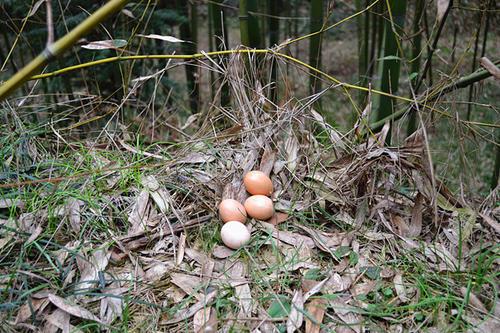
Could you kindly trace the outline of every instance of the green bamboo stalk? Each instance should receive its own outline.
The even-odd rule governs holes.
[[[69,48],[78,40],[92,30],[108,17],[123,7],[129,0],[110,0],[102,7],[63,37],[57,40],[57,41],[45,48],[45,50],[19,71],[0,87],[0,102],[4,99],[29,78],[40,70],[44,66]]]
[[[439,23],[438,29],[431,45],[428,46],[428,52],[427,59],[425,63],[424,68],[421,75],[418,80],[415,86],[415,92],[417,93],[423,81],[426,77],[428,72],[432,74],[431,68],[431,64],[433,55],[435,51],[447,18],[453,6],[453,0],[449,0],[448,6],[445,11]],[[424,19],[426,24],[426,28],[428,31],[427,16],[426,11],[424,11]]]
[[[177,6],[179,13],[184,19],[179,26],[180,39],[190,42],[184,43],[183,42],[181,47],[184,54],[192,54],[196,52],[196,43],[195,36],[192,34],[190,21],[190,6],[188,0],[177,0]],[[188,90],[189,102],[191,112],[196,113],[198,112],[199,102],[199,86],[196,79],[196,72],[197,68],[189,64],[185,64],[185,69],[186,81]]]
[[[268,17],[265,16],[267,15],[261,15],[263,14],[267,12],[268,14],[267,7],[267,0],[257,0],[257,12],[261,14],[260,16],[257,17],[259,21],[260,31],[260,36],[259,36],[261,43],[260,47],[266,47],[266,41],[269,27],[268,26]]]
[[[500,146],[498,145],[497,144],[496,151],[496,156],[491,183],[491,189],[493,190],[497,187],[500,174]],[[497,135],[497,143],[500,142],[500,135]]]
[[[479,47],[480,34],[482,26],[485,16],[485,11],[483,10],[477,14],[478,18],[477,27],[475,35],[474,48],[471,68],[471,72],[474,72],[476,68],[477,58]],[[473,103],[472,104],[474,89],[474,85],[470,85],[468,93],[468,102],[467,109],[466,120],[470,120]],[[487,4],[483,2],[481,7],[486,10]]]
[[[370,13],[372,25],[371,30],[371,35],[369,60],[368,75],[370,79],[373,77],[374,70],[376,66],[376,52],[378,44],[377,43],[377,37],[379,32],[378,29],[379,24],[382,24],[381,15],[379,12],[379,6],[377,5]]]
[[[370,18],[371,14],[367,12],[363,15],[359,15],[357,18],[358,49],[358,76],[359,84],[364,87],[367,86],[368,76],[369,47],[370,35],[369,37]],[[358,12],[360,11],[368,6],[368,0],[356,0],[356,9]],[[360,91],[358,95],[360,104],[363,104],[366,96],[366,92]]]
[[[214,10],[213,9],[213,3],[209,2],[208,3],[208,35],[209,49],[210,51],[214,50],[213,34],[213,18],[212,20]],[[216,80],[215,75],[215,71],[209,71],[210,81],[210,93],[211,101],[214,101],[215,97],[215,84]]]
[[[282,5],[282,0],[267,0],[268,8],[268,12],[270,16],[268,17],[269,46],[273,47],[279,43],[279,38],[280,22],[277,16],[279,15],[279,11]],[[275,60],[272,60],[271,69],[271,82],[269,96],[270,100],[276,103],[277,99],[277,91],[278,87],[277,78],[277,65]]]
[[[421,21],[422,21],[425,3],[425,0],[415,0],[415,15],[413,25],[413,41],[411,67],[410,73],[414,76],[411,82],[412,87],[415,87],[418,81],[418,75],[420,67],[422,34],[421,31]],[[408,136],[416,130],[417,126],[417,118],[416,109],[411,111],[407,131]]]
[[[214,41],[216,51],[221,51],[228,47],[228,41],[227,26],[225,21],[224,8],[220,4],[224,0],[215,0],[210,2],[209,1],[210,17],[209,21],[212,22],[213,31],[213,35],[210,35],[210,41]],[[221,92],[221,105],[225,106],[229,105],[230,101],[229,87],[226,83],[222,83]],[[212,82],[212,87],[215,87],[213,80]],[[223,62],[222,58],[220,61]]]
[[[239,16],[240,26],[241,44],[248,47],[253,48],[261,48],[261,42],[260,35],[259,22],[258,18],[249,12],[257,13],[257,0],[240,0]]]
[[[324,13],[323,4],[323,0],[311,0],[310,19],[310,32],[312,33],[321,30],[323,26],[323,19]],[[316,34],[310,38],[309,45],[309,65],[317,69],[321,69],[321,46],[322,34]],[[317,79],[317,74],[314,72],[310,72],[310,93],[312,94],[316,93],[321,90],[320,80]]]
[[[380,79],[379,86],[379,90],[393,94],[397,92],[399,83],[400,63],[400,44],[405,20],[406,8],[406,0],[388,0],[387,4],[390,8],[391,13],[384,23],[384,37],[382,45],[383,49],[381,52],[383,56],[380,60],[379,75]],[[393,113],[393,100],[387,96],[376,96],[374,103],[374,110],[378,121],[389,116]],[[387,143],[390,143],[391,138],[390,133],[387,136]],[[393,20],[391,23],[391,15]]]

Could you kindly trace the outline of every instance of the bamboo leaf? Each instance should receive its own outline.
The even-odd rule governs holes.
[[[151,34],[147,35],[137,34],[137,36],[146,38],[160,40],[172,43],[175,43],[186,42],[185,40],[179,39],[175,37],[171,36],[160,35],[156,34]]]
[[[40,0],[36,2],[30,11],[27,16],[30,17],[34,15],[38,10],[40,7],[46,0]]]
[[[438,22],[441,22],[445,14],[450,3],[450,0],[438,0],[437,3],[437,15],[436,17]]]
[[[81,47],[85,49],[94,50],[100,50],[115,49],[123,47],[127,45],[127,41],[122,39],[114,39],[112,40],[108,40],[94,41],[82,46]]]

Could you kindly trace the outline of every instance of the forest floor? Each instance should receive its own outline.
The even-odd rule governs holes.
[[[394,147],[384,146],[386,131],[362,140],[354,130],[344,135],[332,127],[311,106],[312,99],[293,99],[276,106],[266,99],[259,85],[250,84],[240,57],[234,56],[227,68],[234,105],[230,108],[214,107],[177,128],[182,139],[172,142],[146,143],[122,126],[103,132],[96,141],[73,142],[61,135],[64,131],[45,125],[26,130],[15,119],[17,111],[12,109],[13,129],[3,140],[4,169],[0,210],[5,218],[0,220],[0,273],[2,330],[7,331],[87,332],[108,329],[112,331],[223,332],[403,332],[492,332],[500,330],[500,308],[498,298],[499,211],[497,193],[493,192],[479,205],[472,205],[452,193],[429,169],[426,138],[421,131]],[[271,175],[275,190],[272,196],[277,214],[269,221],[248,220],[252,236],[249,244],[236,251],[224,247],[218,234],[222,225],[215,210],[222,197],[243,201],[248,195],[242,185],[243,174],[257,168]],[[364,128],[361,120],[355,129],[362,132]]]

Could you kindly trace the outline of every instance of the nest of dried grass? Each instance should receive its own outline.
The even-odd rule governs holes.
[[[266,71],[272,58],[260,59],[260,67],[247,55],[232,55],[224,67],[217,68],[230,88],[233,103],[229,108],[214,104],[192,124],[190,138],[165,151],[142,153],[121,140],[121,148],[161,162],[143,171],[140,183],[128,189],[100,195],[92,205],[84,200],[69,199],[56,210],[23,211],[16,219],[1,221],[4,232],[2,247],[7,248],[6,256],[13,256],[37,239],[56,216],[57,222],[41,253],[57,264],[40,263],[40,257],[28,258],[30,265],[42,271],[23,274],[10,272],[14,261],[2,269],[4,287],[11,291],[10,302],[15,305],[5,319],[11,329],[31,329],[38,324],[50,329],[65,329],[84,322],[97,323],[103,327],[127,327],[140,331],[161,327],[170,332],[185,330],[210,331],[207,327],[229,330],[275,332],[282,323],[288,332],[300,329],[304,320],[310,329],[311,319],[302,313],[309,310],[320,323],[326,313],[323,330],[341,327],[359,332],[365,327],[391,328],[396,327],[414,328],[420,324],[403,317],[370,314],[368,302],[357,297],[380,289],[380,282],[394,286],[396,293],[390,306],[418,303],[419,292],[401,271],[386,264],[409,251],[429,269],[448,273],[472,264],[474,251],[479,251],[477,239],[497,241],[497,235],[488,231],[497,227],[486,204],[481,214],[488,225],[478,225],[479,216],[463,201],[454,197],[430,172],[422,133],[418,132],[396,147],[385,147],[386,128],[377,134],[362,136],[366,115],[361,118],[351,133],[344,135],[328,124],[313,106],[319,95],[303,99],[291,98],[276,105],[267,98]],[[273,198],[277,215],[267,222],[252,221],[253,237],[249,247],[236,252],[214,244],[220,224],[215,207],[222,198],[233,198],[242,201],[247,197],[241,177],[254,168],[270,174],[275,190]],[[494,291],[491,285],[481,288],[479,297],[466,289],[467,297],[474,297],[474,309],[467,314],[469,322],[476,322],[492,309]],[[284,293],[290,296],[291,308],[281,317],[272,316],[269,310]],[[123,175],[118,171],[109,171],[99,177],[111,190]],[[319,269],[323,278],[315,282],[307,273]],[[375,280],[367,272],[367,267],[380,267]],[[269,254],[274,248],[286,259],[278,260]],[[20,293],[27,285],[31,289],[29,296],[21,299]],[[90,219],[106,228],[87,227]],[[280,281],[285,275],[291,280],[285,287]],[[79,186],[94,186],[95,182],[82,182]],[[336,298],[314,297],[337,294]],[[45,269],[52,272],[47,279]]]

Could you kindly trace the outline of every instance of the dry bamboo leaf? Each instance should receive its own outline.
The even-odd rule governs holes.
[[[286,213],[278,212],[274,212],[273,216],[267,221],[269,223],[276,226],[288,220],[289,215]]]
[[[216,246],[213,250],[212,254],[213,254],[214,257],[220,259],[224,259],[229,257],[235,253],[235,251],[228,248],[229,247],[223,246]]]
[[[500,80],[500,70],[491,60],[486,57],[482,57],[480,60],[480,63],[496,80]]]
[[[498,234],[500,234],[500,224],[490,217],[482,213],[479,213],[480,217]]]
[[[180,322],[189,318],[193,316],[197,312],[201,309],[204,308],[213,301],[218,294],[218,290],[214,290],[189,308],[181,310],[176,313],[172,319],[165,321],[163,321],[159,324],[164,325],[168,325]]]
[[[151,192],[150,193],[153,200],[159,209],[161,213],[166,214],[170,213],[170,202],[171,200],[169,192],[163,187],[161,187],[159,183],[154,176],[150,175],[142,179],[142,185]]]
[[[439,23],[442,19],[443,19],[444,15],[448,8],[450,4],[450,0],[438,0],[437,3],[437,13],[436,18]]]
[[[58,328],[59,329],[61,329],[62,333],[69,333],[71,328],[70,321],[70,316],[68,312],[64,311],[61,309],[56,309],[54,312],[49,315],[45,317],[45,319],[49,324]]]
[[[25,205],[24,202],[18,199],[0,199],[0,209],[15,207],[22,209],[23,209]]]
[[[401,273],[397,273],[394,277],[393,281],[396,292],[397,295],[401,302],[406,303],[409,301],[403,281]]]
[[[292,301],[291,306],[291,310],[288,319],[286,323],[287,333],[292,333],[299,329],[302,325],[303,321],[303,315],[304,301],[302,291],[301,289],[295,291]]]
[[[84,290],[89,289],[96,284],[99,279],[98,273],[105,270],[109,262],[110,254],[106,249],[98,249],[91,255],[86,259],[84,255],[78,256],[76,258],[78,268],[80,272],[79,289]]]
[[[289,171],[293,174],[296,168],[297,164],[300,159],[298,152],[299,152],[299,143],[292,131],[289,136],[285,143],[285,147],[284,148],[287,156],[287,160],[286,163]]]
[[[312,249],[315,247],[314,241],[310,238],[302,235],[285,231],[280,231],[276,229],[274,225],[264,222],[258,222],[261,227],[265,228],[269,232],[271,232],[273,237],[285,243],[295,246],[295,247],[306,246]]]
[[[125,40],[121,39],[113,39],[111,40],[104,40],[89,42],[88,44],[82,45],[81,46],[82,48],[92,50],[99,50],[116,49],[121,48],[127,45],[129,43]]]
[[[205,254],[190,248],[185,248],[185,254],[190,258],[195,261],[202,266],[208,262],[213,262],[214,266],[214,271],[219,272],[223,270],[224,268],[224,264],[219,262],[214,261],[211,259]]]
[[[412,217],[408,232],[408,237],[412,238],[420,235],[422,228],[422,215],[423,209],[424,197],[419,191],[416,197],[414,205],[412,209]]]
[[[15,321],[15,324],[23,323],[24,322],[32,316],[33,316],[40,310],[44,309],[45,307],[49,302],[50,301],[46,298],[36,299],[31,298],[33,299],[30,299],[20,307],[17,313]]]
[[[325,279],[319,282],[318,282],[304,294],[303,299],[305,303],[310,297],[311,297],[321,291],[326,283],[329,279],[330,278],[325,278]]]
[[[144,38],[160,40],[172,43],[176,43],[185,42],[185,41],[172,36],[163,35],[153,34],[144,35],[142,34],[137,34],[136,36],[140,37],[144,37]]]
[[[181,289],[187,294],[193,296],[200,301],[203,297],[200,293],[202,285],[202,279],[199,277],[181,273],[171,273],[171,282],[175,285]]]
[[[60,297],[53,294],[48,294],[48,298],[52,304],[64,311],[72,315],[83,319],[90,320],[97,322],[101,324],[105,324],[102,321],[89,311],[82,307],[69,300]]]
[[[102,292],[107,295],[101,299],[100,310],[100,317],[103,322],[110,324],[117,318],[121,318],[122,314],[123,306],[123,300],[121,296],[124,293],[128,291],[128,288],[120,288],[118,282],[113,282],[111,288],[107,288]]]
[[[128,233],[130,235],[141,232],[145,231],[145,229],[147,222],[147,217],[146,215],[149,198],[149,192],[143,189],[137,197],[133,208],[128,218],[130,225]]]
[[[322,323],[326,308],[327,304],[326,300],[322,298],[318,298],[311,300],[306,306],[306,312],[314,319],[314,323],[307,315],[305,321],[305,333],[320,333],[320,326]]]
[[[394,230],[398,233],[397,234],[403,237],[407,237],[410,233],[408,224],[405,221],[401,216],[393,214],[390,214],[390,220]]]
[[[376,281],[368,281],[368,282],[356,284],[350,288],[351,295],[355,297],[361,295],[366,295],[370,292],[376,289],[378,282]]]
[[[71,198],[66,205],[66,211],[70,225],[73,230],[76,234],[80,232],[81,223],[80,206],[84,204],[83,203],[82,201]]]
[[[186,241],[186,237],[184,233],[181,233],[181,234],[179,238],[179,243],[178,248],[176,261],[176,265],[179,266],[182,262],[184,257]]]
[[[27,241],[25,242],[28,244],[36,240],[41,233],[42,233],[43,229],[41,225],[37,225],[35,229],[31,234]]]
[[[461,287],[460,290],[461,293],[464,298],[467,298],[467,293],[468,295],[469,303],[474,307],[479,310],[484,314],[488,314],[489,313],[485,306],[481,301],[472,291],[468,291],[466,287]]]
[[[249,285],[246,283],[235,286],[235,298],[239,301],[240,311],[237,318],[246,318],[251,317],[253,305],[253,302]],[[236,261],[231,268],[230,273],[231,280],[240,280],[246,276],[245,272],[246,270],[244,264],[240,261]]]
[[[259,169],[264,173],[269,176],[273,168],[275,161],[276,154],[274,150],[268,149],[266,149],[263,154],[261,160]]]
[[[206,324],[209,322],[211,314],[212,314],[212,308],[210,307],[205,307],[196,312],[193,317],[193,329],[195,333],[205,333]]]
[[[337,273],[334,273],[326,282],[324,286],[323,287],[323,293],[327,294],[331,294],[344,291],[350,288],[354,279],[355,278],[348,275],[341,276]]]

